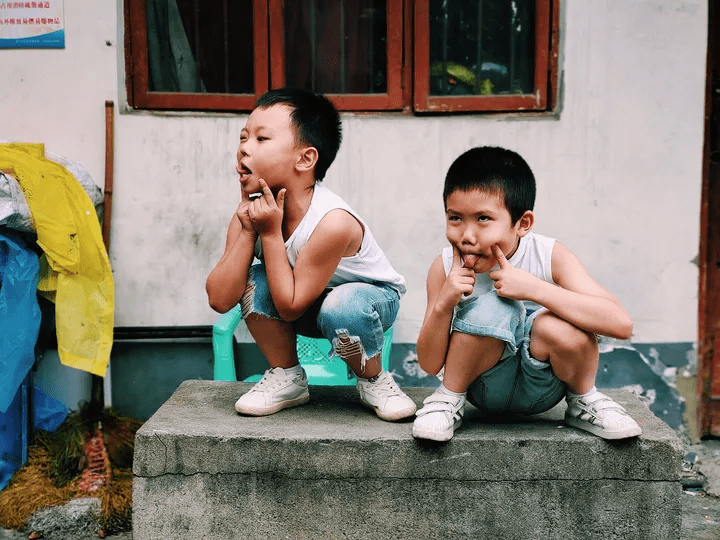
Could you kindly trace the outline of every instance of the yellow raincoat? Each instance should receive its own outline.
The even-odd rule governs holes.
[[[26,198],[38,237],[38,245],[42,248],[45,257],[41,257],[40,280],[38,288],[43,295],[55,302],[58,351],[61,363],[104,377],[108,366],[113,337],[114,315],[114,281],[95,208],[81,184],[62,166],[44,157],[44,144],[0,144],[0,169],[13,169]]]

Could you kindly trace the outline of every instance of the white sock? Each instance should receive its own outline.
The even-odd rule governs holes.
[[[442,383],[436,390],[436,392],[451,396],[451,397],[455,397],[466,396],[466,392],[455,392],[450,390],[445,387],[444,383]]]
[[[295,378],[302,377],[303,371],[303,369],[300,364],[298,364],[294,366],[289,368],[284,368],[286,374],[290,376],[291,378]]]
[[[578,394],[574,393],[569,390],[567,390],[566,395],[567,400],[573,399],[577,399],[589,397],[594,394],[597,390],[595,386],[594,386],[586,393],[582,394]]]

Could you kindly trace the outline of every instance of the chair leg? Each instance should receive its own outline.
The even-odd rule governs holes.
[[[213,376],[214,380],[223,381],[237,381],[234,359],[233,342],[234,331],[242,318],[242,313],[239,305],[228,312],[221,316],[213,327],[213,337],[214,371]]]

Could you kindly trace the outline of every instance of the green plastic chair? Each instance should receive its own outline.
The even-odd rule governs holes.
[[[316,339],[304,336],[297,336],[297,349],[299,361],[307,373],[309,383],[314,385],[335,386],[354,386],[356,383],[354,374],[340,358],[335,357],[331,359],[328,356],[332,345],[327,339],[321,338]],[[233,339],[234,332],[242,318],[240,306],[238,305],[220,317],[213,327],[214,380],[221,381],[237,381],[234,358]],[[383,369],[389,371],[389,361],[393,335],[392,327],[384,333],[384,342],[381,360]],[[245,379],[246,382],[258,382],[263,374],[256,374]]]

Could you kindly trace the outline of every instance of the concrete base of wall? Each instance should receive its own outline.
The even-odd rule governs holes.
[[[468,405],[465,424],[448,444],[415,441],[411,435],[411,422],[386,423],[361,406],[354,388],[311,387],[311,403],[267,417],[251,418],[236,415],[232,403],[251,386],[246,383],[187,381],[138,431],[135,442],[133,536],[136,540],[162,538],[327,539],[401,538],[594,539],[677,538],[681,530],[679,468],[683,449],[675,433],[630,392],[608,391],[644,427],[641,438],[611,443],[564,425],[562,404],[547,413],[527,418],[491,419]],[[419,405],[431,389],[414,387],[407,392]]]

